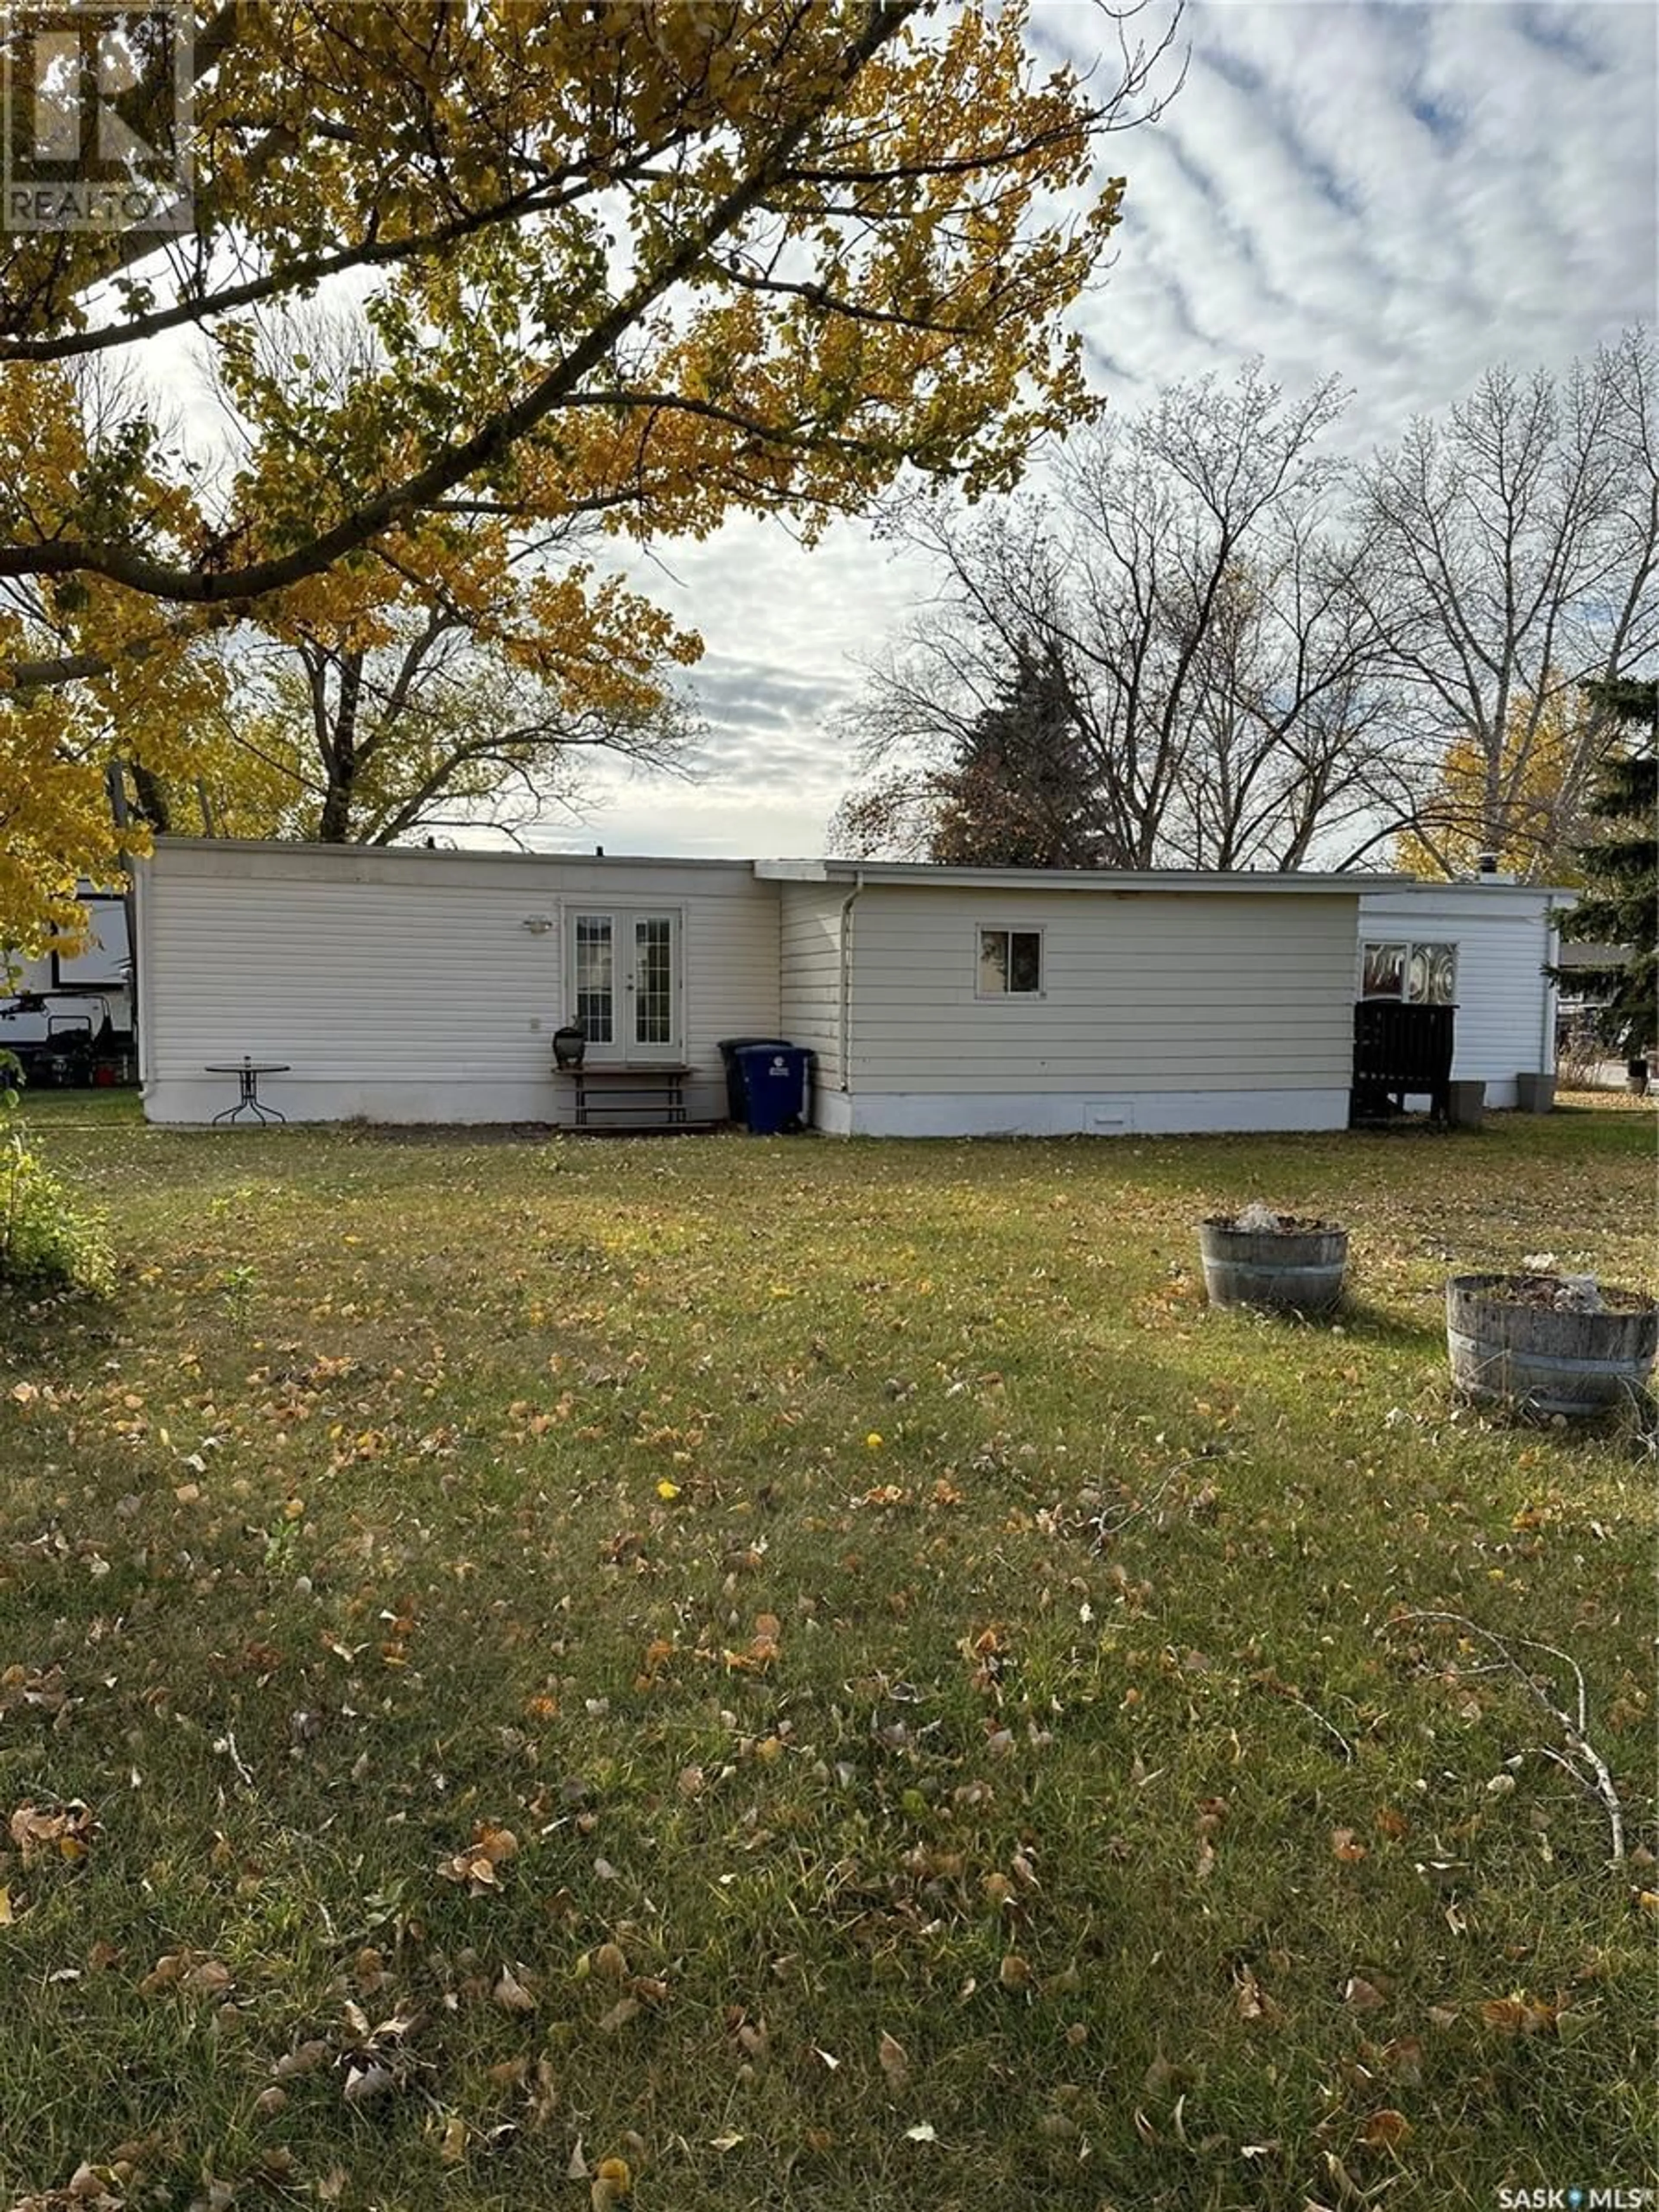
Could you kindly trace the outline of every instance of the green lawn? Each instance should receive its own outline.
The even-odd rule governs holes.
[[[643,2212],[872,2207],[1493,2207],[1499,2188],[1653,2184],[1652,1455],[1632,1430],[1589,1438],[1488,1425],[1449,1403],[1440,1315],[1444,1274],[1536,1253],[1652,1289],[1652,1115],[1612,1103],[1461,1134],[1005,1145],[682,1140],[495,1142],[438,1133],[151,1132],[126,1100],[59,1100],[33,1116],[47,1158],[114,1217],[125,1282],[108,1308],[0,1319],[0,2205],[119,2159],[111,2203],[477,2209],[614,2203],[624,2160]],[[1353,1303],[1334,1328],[1207,1312],[1196,1279],[1195,1221],[1255,1195],[1351,1226]],[[1551,1759],[1559,1731],[1467,1638],[1389,1617],[1425,1608],[1571,1651],[1629,1821],[1630,1858],[1612,1867],[1607,1815]]]

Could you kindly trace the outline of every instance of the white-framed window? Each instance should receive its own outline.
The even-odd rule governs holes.
[[[1455,1003],[1457,948],[1451,941],[1366,941],[1362,951],[1361,998],[1394,1000],[1408,1003],[1450,1005]]]
[[[1043,933],[1039,929],[981,927],[978,933],[976,996],[981,999],[998,999],[1012,996],[1040,997],[1043,991]]]

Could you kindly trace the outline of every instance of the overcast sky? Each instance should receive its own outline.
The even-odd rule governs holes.
[[[1097,388],[1132,406],[1174,378],[1231,368],[1257,352],[1287,389],[1335,372],[1356,393],[1346,435],[1363,448],[1464,393],[1492,361],[1558,369],[1634,322],[1656,322],[1659,14],[1648,0],[1468,0],[1420,6],[1392,0],[1190,0],[1182,27],[1188,81],[1160,123],[1109,142],[1109,167],[1129,179],[1115,268],[1076,313]],[[846,524],[809,555],[775,525],[743,522],[702,545],[665,545],[640,579],[707,640],[708,654],[692,678],[710,731],[698,781],[617,781],[585,827],[548,823],[533,841],[561,848],[713,855],[823,853],[826,823],[852,775],[828,723],[860,684],[858,661],[901,624],[927,574]],[[1033,0],[1037,35],[1084,61],[1101,19],[1083,0]]]

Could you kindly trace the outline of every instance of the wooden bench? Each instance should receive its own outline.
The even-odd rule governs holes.
[[[595,1111],[607,1118],[604,1126],[633,1126],[635,1117],[649,1117],[641,1126],[680,1127],[686,1123],[684,1083],[695,1071],[685,1064],[640,1065],[587,1065],[559,1072],[568,1076],[574,1086],[574,1127],[584,1127],[600,1126],[592,1120]]]

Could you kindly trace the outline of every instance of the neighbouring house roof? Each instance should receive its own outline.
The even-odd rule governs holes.
[[[1632,958],[1634,948],[1624,945],[1567,941],[1561,945],[1557,965],[1564,970],[1601,969],[1624,965]]]

